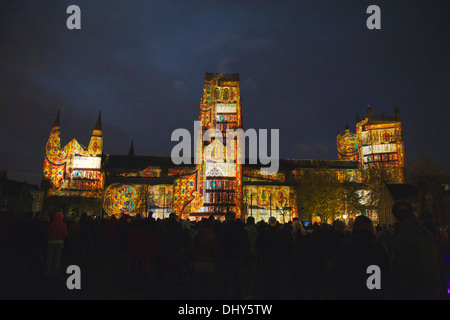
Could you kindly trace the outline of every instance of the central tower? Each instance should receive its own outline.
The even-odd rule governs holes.
[[[203,204],[198,213],[222,215],[230,211],[235,212],[237,217],[241,217],[242,201],[242,164],[237,162],[241,151],[238,147],[237,138],[231,133],[235,130],[242,128],[242,120],[239,78],[239,74],[206,73],[200,107],[200,118],[202,129],[201,135],[196,135],[204,138],[201,144],[197,140],[197,156],[201,157],[204,185]]]

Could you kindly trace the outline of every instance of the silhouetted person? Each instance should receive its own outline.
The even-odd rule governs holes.
[[[46,234],[48,239],[46,261],[46,265],[45,272],[46,276],[54,278],[58,275],[59,270],[61,263],[61,258],[64,245],[64,240],[68,235],[67,225],[63,221],[63,215],[61,212],[57,212],[54,217],[54,219],[47,229]]]
[[[383,246],[377,241],[375,228],[371,220],[367,216],[360,215],[355,218],[352,232],[348,241],[342,245],[335,256],[332,273],[332,278],[336,284],[335,298],[340,299],[382,299],[389,298],[391,279],[391,266],[389,257]],[[368,279],[374,272],[367,269],[370,265],[379,267],[380,275],[379,279],[380,289],[374,288],[370,289],[367,284]]]
[[[159,230],[160,244],[160,249],[158,259],[158,271],[160,274],[162,285],[166,288],[173,288],[178,285],[182,275],[182,249],[184,245],[183,242],[183,234],[181,226],[175,213],[171,213],[168,219],[163,220]]]
[[[255,219],[252,217],[248,217],[245,227],[249,241],[249,249],[248,256],[245,262],[244,266],[244,270],[245,278],[244,276],[245,286],[245,299],[252,299],[255,294],[255,285],[257,270],[257,259],[258,255],[256,245],[256,240],[259,232],[255,224]]]
[[[306,254],[305,248],[306,242],[306,235],[307,233],[302,224],[298,218],[294,218],[292,224],[292,232],[290,240],[288,244],[289,248],[289,258],[291,265],[291,281],[293,282],[295,293],[295,299],[301,299],[305,298],[304,290],[305,280],[309,275],[310,270],[306,268],[306,262],[309,258]]]
[[[411,204],[405,201],[399,201],[394,204],[392,208],[392,213],[399,223],[399,229],[394,233],[392,246],[393,254],[393,263],[395,298],[400,299],[439,299],[440,280],[437,243],[435,238],[427,228],[423,226],[417,217]]]
[[[222,264],[222,268],[224,288],[224,299],[243,299],[243,270],[244,262],[248,254],[249,246],[249,242],[246,230],[244,228],[243,224],[235,219],[235,213],[232,212],[227,213],[225,222],[219,232],[218,239],[219,252]]]
[[[275,217],[269,217],[268,226],[261,231],[258,236],[256,245],[259,253],[261,255],[263,272],[264,294],[265,299],[280,299],[280,277],[283,260],[284,246],[285,243],[282,231],[277,226],[277,221]]]
[[[340,220],[335,220],[332,225],[332,228],[329,233],[328,242],[328,258],[333,260],[337,252],[343,243],[347,240],[348,236],[347,235],[346,226],[344,222]]]
[[[128,250],[129,226],[131,222],[131,217],[125,214],[123,214],[120,218],[117,225],[115,235],[115,245],[114,258],[116,261],[115,269],[117,280],[123,285],[126,279],[125,274],[126,276],[126,257]]]
[[[180,219],[181,233],[180,238],[181,236],[181,245],[180,252],[182,279],[183,282],[189,279],[192,271],[191,259],[192,249],[193,231],[191,228],[191,222],[187,219]]]
[[[198,224],[198,228],[197,233],[193,236],[192,254],[195,267],[195,274],[197,294],[196,297],[200,299],[211,299],[215,297],[213,295],[214,291],[215,279],[217,267],[217,250],[216,237],[211,228],[212,221],[203,218]]]
[[[377,234],[377,238],[380,243],[386,250],[391,258],[392,258],[392,242],[393,234],[389,227],[385,224]]]
[[[329,226],[326,224],[319,225],[318,223],[314,223],[305,238],[305,247],[304,245],[306,259],[305,260],[305,267],[308,272],[308,276],[304,278],[305,282],[303,283],[305,298],[308,299],[322,299],[323,297],[324,286],[327,285],[325,278],[326,272],[326,268],[329,257],[328,247],[327,245],[329,241],[328,239],[329,235],[328,232]]]
[[[36,245],[36,241],[34,231],[33,212],[26,212],[23,217],[15,219],[13,226],[10,231],[13,235],[15,239],[9,244],[14,246],[13,250],[16,258],[14,270],[16,274],[13,278],[17,278],[17,280],[27,277],[30,271],[29,262],[30,264],[34,251],[34,246]]]
[[[81,265],[88,265],[91,261],[93,242],[93,228],[92,219],[86,212],[82,212],[79,223],[80,232],[79,239],[80,259]]]
[[[79,218],[75,217],[68,225],[68,236],[65,243],[66,255],[68,258],[68,264],[74,264],[78,265],[80,261],[79,260],[79,251],[80,233]]]
[[[109,255],[111,255],[115,249],[116,236],[116,232],[119,221],[118,220],[113,214],[106,222],[104,228],[105,245],[106,253]]]
[[[144,281],[144,262],[145,262],[149,252],[148,243],[149,236],[146,229],[145,225],[145,221],[141,219],[136,219],[130,223],[127,242],[128,242],[127,259],[127,278],[129,282],[130,280],[132,285],[138,285]]]

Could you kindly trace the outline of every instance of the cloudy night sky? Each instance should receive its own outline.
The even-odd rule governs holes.
[[[198,119],[205,72],[240,73],[244,128],[280,129],[280,158],[337,160],[336,132],[343,132],[346,122],[354,132],[356,113],[363,119],[370,104],[375,115],[393,115],[396,104],[400,108],[407,162],[424,155],[432,157],[445,168],[449,169],[450,48],[449,1],[364,1],[360,0],[300,1],[217,1],[79,0],[67,1],[1,0],[0,8],[0,169],[8,170],[8,178],[40,184],[46,144],[57,110],[61,110],[61,138],[63,146],[74,138],[87,146],[99,112],[102,111],[104,154],[127,154],[133,139],[136,155],[169,155],[176,142],[171,142],[171,132],[180,127],[193,132],[193,121]],[[366,8],[374,3],[381,8],[381,30],[368,30]],[[68,30],[66,7],[73,4],[81,8],[81,30]]]

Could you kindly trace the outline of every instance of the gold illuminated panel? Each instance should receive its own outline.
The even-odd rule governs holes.
[[[295,189],[289,186],[251,185],[245,185],[243,193],[244,199],[244,205],[246,208],[246,215],[253,217],[257,221],[263,220],[267,221],[269,217],[273,216],[280,222],[292,221],[292,218],[298,216],[295,191]]]
[[[333,174],[339,182],[361,182],[360,170],[356,169],[346,169],[330,168],[326,169],[326,170]],[[318,171],[323,169],[301,168],[297,168],[292,171],[293,176],[296,181],[301,181],[304,174],[308,171]]]
[[[223,114],[234,113],[234,115],[237,111],[237,107],[235,103],[219,103],[218,105],[217,103],[216,112],[218,114]]]
[[[141,206],[141,202],[143,198],[141,195],[141,187],[137,185],[129,184],[110,184],[105,190],[103,200],[103,208],[108,215],[113,215],[118,217],[123,214],[134,216],[135,214],[139,212],[138,210]]]
[[[143,170],[136,172],[128,172],[116,174],[119,176],[126,177],[160,177],[161,173],[161,168],[159,167],[149,166]]]
[[[265,170],[263,169],[254,169],[244,168],[243,171],[244,180],[247,181],[272,181],[285,182],[286,178],[284,173],[279,172],[275,174],[266,174]]]

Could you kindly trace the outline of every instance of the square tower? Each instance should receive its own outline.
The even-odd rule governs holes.
[[[356,133],[351,133],[347,124],[344,135],[337,134],[337,142],[338,156],[340,160],[356,161],[362,172],[372,168],[381,168],[385,173],[389,183],[404,183],[404,168],[405,164],[404,145],[402,134],[402,128],[399,109],[395,106],[394,116],[386,116],[384,113],[379,116],[374,116],[372,112],[372,108],[368,105],[366,118],[361,120],[357,116]]]

